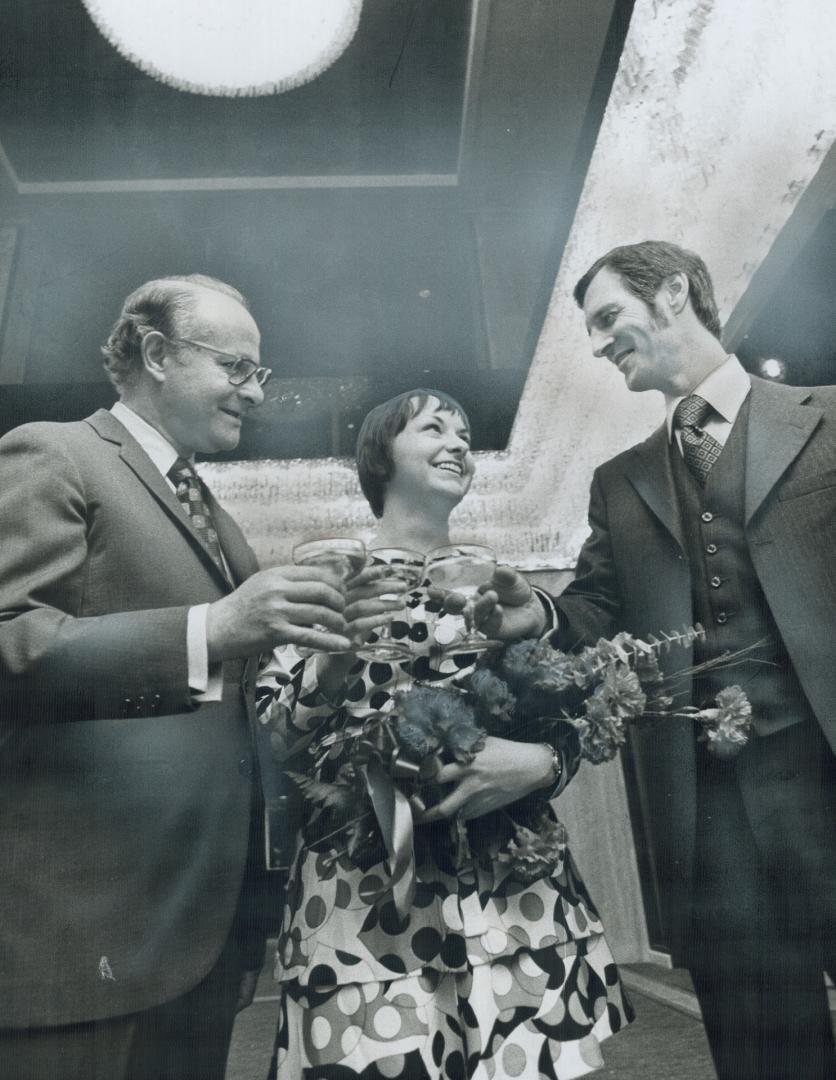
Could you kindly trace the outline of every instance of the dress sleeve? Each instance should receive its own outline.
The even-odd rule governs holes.
[[[257,716],[261,717],[274,700],[278,697],[289,682],[297,665],[301,659],[295,649],[290,646],[279,646],[269,653],[262,654],[259,658],[258,673],[255,692]]]
[[[310,735],[316,732],[339,710],[345,699],[344,687],[334,695],[327,696],[320,691],[315,656],[303,659],[291,645],[276,650],[262,666],[256,690],[258,718],[261,726],[269,731],[273,756],[281,763],[286,761],[304,746]]]
[[[288,771],[308,771],[306,765],[301,765],[293,759],[303,753],[319,730],[335,713],[336,707],[319,693],[316,683],[315,658],[305,659],[291,646],[285,646],[262,658],[256,689],[257,734],[256,739],[261,768],[262,787],[264,792],[267,863],[270,870],[287,871],[293,860],[298,835],[304,820],[303,798]]]

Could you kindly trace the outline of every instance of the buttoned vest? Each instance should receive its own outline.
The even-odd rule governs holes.
[[[745,401],[718,461],[713,467],[702,489],[686,467],[675,440],[671,440],[670,454],[690,569],[694,618],[705,628],[706,638],[695,648],[695,664],[746,648],[763,639],[764,643],[744,658],[740,664],[706,673],[694,681],[693,702],[699,706],[711,705],[719,689],[734,684],[742,686],[752,704],[754,728],[758,735],[770,734],[813,715],[799,683],[756,574],[744,532],[746,437],[749,401]]]

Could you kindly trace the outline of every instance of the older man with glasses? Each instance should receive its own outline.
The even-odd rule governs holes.
[[[235,1010],[250,1001],[264,943],[256,915],[263,882],[257,774],[251,738],[253,719],[250,658],[281,643],[346,650],[341,593],[325,569],[283,566],[260,572],[243,535],[196,475],[192,457],[236,448],[244,419],[262,402],[270,369],[260,366],[258,328],[238,290],[210,278],[197,275],[148,282],[129,296],[103,350],[106,370],[120,397],[114,407],[72,424],[25,424],[0,440],[0,866],[0,1076],[36,1080],[47,1076],[222,1079]]]

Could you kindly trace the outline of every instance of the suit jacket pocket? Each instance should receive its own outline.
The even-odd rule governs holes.
[[[829,469],[819,472],[798,476],[782,485],[779,490],[778,495],[780,500],[786,500],[830,488],[836,488],[836,469]]]

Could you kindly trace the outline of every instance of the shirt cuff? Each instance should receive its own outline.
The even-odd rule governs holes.
[[[546,638],[558,628],[559,624],[557,612],[553,599],[548,593],[536,586],[532,586],[532,590],[540,602],[544,610],[545,616],[545,625],[543,630],[539,636],[541,640]]]
[[[222,700],[223,682],[221,663],[209,665],[206,626],[207,621],[208,603],[190,608],[188,612],[187,631],[188,683],[194,702],[217,702]]]

